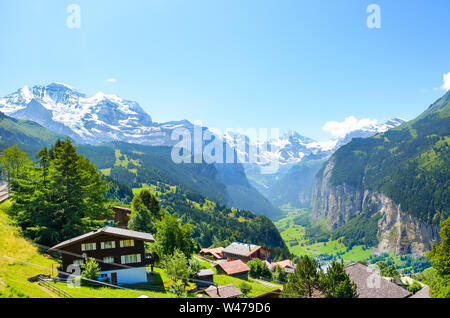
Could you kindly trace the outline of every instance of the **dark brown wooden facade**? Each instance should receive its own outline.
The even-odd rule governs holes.
[[[131,210],[130,209],[118,206],[111,207],[114,212],[115,216],[115,220],[114,220],[118,227],[127,227],[128,225],[129,219],[129,215],[131,212]]]
[[[67,271],[67,267],[77,261],[85,261],[86,258],[95,258],[99,264],[101,271],[106,271],[124,269],[132,267],[142,267],[147,265],[145,259],[145,251],[144,240],[140,240],[132,237],[126,237],[108,233],[98,233],[100,234],[90,236],[57,249],[62,255],[62,259],[63,271]],[[122,264],[122,256],[129,255],[136,255],[140,254],[140,262],[132,263]],[[96,247],[95,250],[83,251],[82,248],[82,244],[86,244],[88,243],[95,243]],[[124,240],[133,240],[135,246],[120,247],[120,241]],[[102,248],[102,242],[110,242],[115,241],[115,248]],[[105,263],[104,259],[108,257],[113,257],[114,259],[113,263]]]

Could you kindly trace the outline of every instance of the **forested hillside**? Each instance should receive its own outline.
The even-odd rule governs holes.
[[[450,133],[450,93],[447,93],[416,119],[386,132],[367,139],[356,139],[339,149],[319,172],[316,178],[313,213],[315,218],[327,218],[334,229],[351,221],[353,226],[342,229],[341,234],[346,234],[353,243],[359,237],[367,241],[370,236],[372,245],[377,245],[381,253],[393,249],[398,254],[414,253],[422,255],[431,248],[431,243],[438,241],[439,223],[450,217],[450,155],[449,151]],[[364,226],[368,221],[378,225],[378,233],[375,234]]]
[[[62,135],[55,133],[32,121],[21,120],[10,117],[0,112],[0,150],[16,144],[20,144],[23,150],[29,154],[34,154],[41,148],[46,145],[53,143],[59,138],[65,138]]]
[[[402,210],[416,217],[426,223],[438,223],[450,217],[450,153],[449,149],[450,139],[450,93],[447,93],[418,118],[399,127],[369,139],[356,139],[346,146],[338,150],[334,156],[335,160],[331,182],[335,185],[345,183],[358,186],[362,186],[373,191],[379,191],[385,194],[395,202],[401,205]]]
[[[156,185],[149,185],[147,188],[160,199],[160,203],[161,207],[171,213],[177,213],[184,223],[190,223],[193,227],[193,233],[192,237],[203,247],[220,244],[225,245],[234,241],[245,242],[262,245],[268,247],[285,249],[285,254],[287,251],[286,246],[274,224],[267,217],[260,215],[256,215],[249,211],[239,210],[227,207],[221,204],[209,200],[199,193],[186,188],[182,186],[170,186],[166,184],[159,183]],[[140,191],[135,188],[135,192]]]

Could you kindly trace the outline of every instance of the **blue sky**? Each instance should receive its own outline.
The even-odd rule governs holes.
[[[202,120],[206,126],[218,128],[267,128],[294,129],[307,136],[321,140],[331,136],[321,128],[327,121],[344,121],[346,117],[374,118],[381,122],[396,116],[412,119],[443,94],[443,75],[450,72],[449,0],[418,1],[410,0],[383,1],[293,0],[189,0],[102,1],[66,0],[1,0],[0,5],[0,97],[8,94],[23,86],[56,82],[66,83],[90,95],[100,90],[136,101],[158,122],[183,119]],[[366,7],[373,2],[381,7],[381,29],[368,29]],[[68,6],[73,3],[81,7],[81,29],[69,29],[66,24]],[[113,77],[116,82],[106,82]]]

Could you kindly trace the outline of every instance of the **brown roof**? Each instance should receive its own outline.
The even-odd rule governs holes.
[[[430,287],[426,285],[422,288],[422,289],[415,293],[411,298],[430,298],[430,294],[429,296],[430,291]]]
[[[201,249],[199,253],[202,254],[210,254],[214,256],[214,257],[218,259],[222,258],[222,251],[225,249],[222,247],[215,247],[217,248],[206,249],[208,248]]]
[[[278,266],[284,269],[285,268],[287,267],[294,268],[294,263],[290,260],[285,260],[281,261],[272,263],[271,264],[273,267],[274,269],[277,265]]]
[[[380,276],[374,269],[359,263],[355,263],[345,267],[345,270],[350,277],[350,278],[357,286],[357,291],[360,298],[406,298],[412,295],[411,293],[394,283]]]
[[[249,256],[261,248],[261,246],[236,242],[234,242],[225,248],[223,251],[224,252],[236,255],[247,257]]]
[[[217,287],[212,285],[205,290],[206,294],[212,298],[235,298],[240,296],[244,294],[236,287],[232,284],[228,284],[230,285],[219,286]]]
[[[65,241],[58,244],[49,249],[48,251],[56,251],[65,247],[73,244],[80,241],[102,234],[107,234],[114,235],[120,237],[140,240],[148,242],[155,242],[155,241],[152,235],[148,233],[134,231],[120,228],[112,227],[106,227],[97,229],[87,233]]]
[[[245,263],[240,260],[233,260],[235,261],[226,262],[216,265],[220,267],[224,270],[226,274],[231,275],[239,273],[246,272],[250,271],[250,269]]]

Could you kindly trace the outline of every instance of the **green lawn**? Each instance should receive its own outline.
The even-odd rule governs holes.
[[[29,241],[21,236],[18,228],[11,224],[10,220],[6,212],[10,205],[9,200],[0,205],[0,245],[1,249],[0,256],[0,297],[27,297],[34,298],[53,297],[48,293],[36,284],[28,281],[28,278],[41,274],[51,274],[52,264],[56,269],[57,262],[40,254],[35,246]],[[19,261],[43,267],[44,268],[40,268],[26,264]],[[5,258],[6,257],[13,258],[20,261]]]

